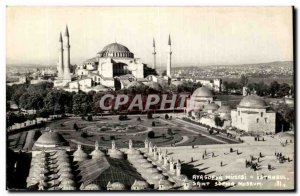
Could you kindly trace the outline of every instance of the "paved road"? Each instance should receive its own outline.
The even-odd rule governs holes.
[[[200,133],[206,137],[210,139],[224,144],[228,143],[229,142],[225,142],[225,141],[212,136],[207,133],[203,131],[196,131],[189,128],[188,129],[184,123],[183,125],[185,126],[180,128],[183,129],[187,131],[198,135]],[[168,123],[176,127],[179,125],[174,123],[161,118],[160,119],[160,120],[166,123]],[[177,121],[178,120],[183,121],[179,119],[174,119]],[[182,125],[181,121],[180,124],[181,125]]]
[[[177,119],[175,120],[180,122],[180,124],[185,123],[183,124],[187,124],[193,127],[197,130],[204,134],[208,134],[208,131],[207,133],[206,128],[200,126],[186,121],[179,119]],[[224,141],[226,142],[224,143],[230,143],[234,142],[235,143],[239,143],[236,140],[229,138],[221,134],[217,134],[219,135],[215,135],[214,137],[218,138]]]

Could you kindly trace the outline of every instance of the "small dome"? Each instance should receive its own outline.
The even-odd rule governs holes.
[[[204,106],[205,111],[206,110],[213,110],[214,111],[218,109],[220,107],[218,105],[214,103],[211,103]]]
[[[183,174],[179,175],[181,176],[176,176],[177,179],[183,181],[187,179],[187,176]]]
[[[76,187],[75,186],[67,185],[65,186],[63,186],[62,189],[63,190],[69,191],[74,190],[76,190]]]
[[[58,169],[65,167],[70,167],[70,163],[66,162],[62,162],[64,163],[59,163],[58,165]]]
[[[135,162],[139,160],[145,160],[143,156],[144,155],[136,154],[130,154],[128,155],[127,156],[128,160],[130,161],[134,161]]]
[[[230,113],[231,111],[231,107],[228,105],[221,105],[220,108],[215,112],[220,113]]]
[[[93,151],[92,152],[90,155],[92,156],[92,159],[97,159],[102,157],[106,155],[101,151],[102,150],[96,149]]]
[[[75,182],[73,180],[67,179],[63,179],[65,180],[61,181],[60,185],[59,185],[61,188],[68,185],[73,186],[75,186]]]
[[[145,168],[150,168],[154,166],[150,163],[148,161],[147,163],[141,164],[140,167]]]
[[[131,190],[142,190],[147,189],[149,188],[149,184],[145,181],[141,180],[135,180],[135,181],[131,187]]]
[[[135,161],[140,164],[148,163],[148,161],[147,160],[143,158],[144,159],[139,159]]]
[[[124,157],[124,153],[120,151],[117,149],[111,149],[110,152],[109,156],[112,158],[123,159]]]
[[[162,179],[163,179],[167,178],[162,174],[158,173],[155,173],[151,175],[151,178],[158,181]]]
[[[73,153],[74,159],[74,161],[83,161],[88,159],[88,155],[81,149],[81,145],[79,145],[77,150]]]
[[[201,87],[197,89],[193,92],[192,96],[195,97],[213,97],[213,94],[211,90],[206,87]]]
[[[165,186],[163,187],[167,189],[168,189],[172,187],[172,183],[169,181],[164,179],[160,179],[162,180],[159,180],[159,185]]]
[[[126,190],[126,189],[125,185],[119,182],[115,182],[111,184],[112,191],[113,190]]]
[[[96,184],[90,184],[86,186],[81,190],[101,190],[101,188]]]
[[[140,155],[141,154],[140,150],[138,150],[132,147],[133,148],[129,148],[126,152],[127,154],[134,155]]]
[[[245,108],[249,108],[262,109],[267,108],[267,105],[265,101],[260,97],[256,95],[250,95],[245,97],[240,101],[240,102],[238,106],[239,107]]]
[[[71,173],[67,172],[62,172],[64,171],[60,172],[59,171],[60,178],[59,176],[59,180],[64,181],[68,179],[68,180],[72,180],[74,177]]]
[[[152,167],[153,168],[148,168],[145,170],[146,172],[151,174],[158,173],[158,170],[157,169]]]
[[[42,134],[35,143],[34,145],[38,147],[52,147],[65,146],[67,143],[63,136],[56,132],[50,131]]]
[[[66,166],[59,169],[61,170],[58,171],[63,172],[71,172],[73,170],[69,167]]]

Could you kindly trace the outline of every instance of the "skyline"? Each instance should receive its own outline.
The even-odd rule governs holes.
[[[58,40],[60,32],[64,33],[65,25],[69,26],[71,51],[71,64],[80,64],[85,60],[93,57],[105,46],[116,41],[125,46],[146,64],[152,66],[152,40],[155,39],[158,68],[165,67],[167,60],[167,49],[168,35],[171,34],[173,58],[173,67],[207,65],[234,64],[250,64],[277,61],[293,61],[292,7],[169,7],[45,7],[8,7],[7,12],[7,64],[41,64],[56,65],[58,58]],[[14,47],[19,44],[24,47]],[[80,18],[83,22],[79,23]],[[132,42],[133,37],[136,41]]]

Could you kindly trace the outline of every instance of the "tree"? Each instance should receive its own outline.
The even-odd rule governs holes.
[[[143,66],[144,70],[144,78],[145,78],[149,75],[158,75],[155,69],[151,68],[144,64],[144,68]]]
[[[154,138],[155,137],[155,133],[153,131],[149,131],[151,132],[148,132],[148,137],[150,138]]]
[[[241,76],[240,82],[242,86],[243,87],[247,85],[248,83],[248,77],[243,74]]]
[[[290,90],[291,90],[290,86],[286,83],[282,83],[281,85],[280,83],[280,89],[279,87],[278,95],[279,97],[283,97],[287,95],[289,95]]]
[[[276,81],[272,81],[270,85],[270,92],[272,97],[278,96],[277,95],[278,93],[280,88],[280,84]]]
[[[215,116],[214,121],[215,121],[215,125],[219,127],[222,127],[224,125],[224,121],[220,118],[221,117]]]

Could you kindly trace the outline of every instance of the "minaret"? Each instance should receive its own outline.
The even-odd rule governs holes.
[[[57,69],[58,73],[58,78],[61,79],[63,78],[63,66],[64,62],[62,61],[64,61],[63,52],[63,42],[62,35],[60,32],[59,43],[59,57]]]
[[[153,56],[153,69],[156,69],[156,50],[155,41],[153,37],[153,54],[152,52]]]
[[[66,26],[65,35],[64,34],[65,40],[65,45],[64,45],[66,53],[65,57],[64,66],[64,80],[70,81],[71,80],[70,65],[70,52],[69,35],[68,26]]]
[[[171,46],[171,39],[169,34],[168,47],[168,52],[167,67],[167,75],[170,79],[171,77],[171,57],[172,53]]]

